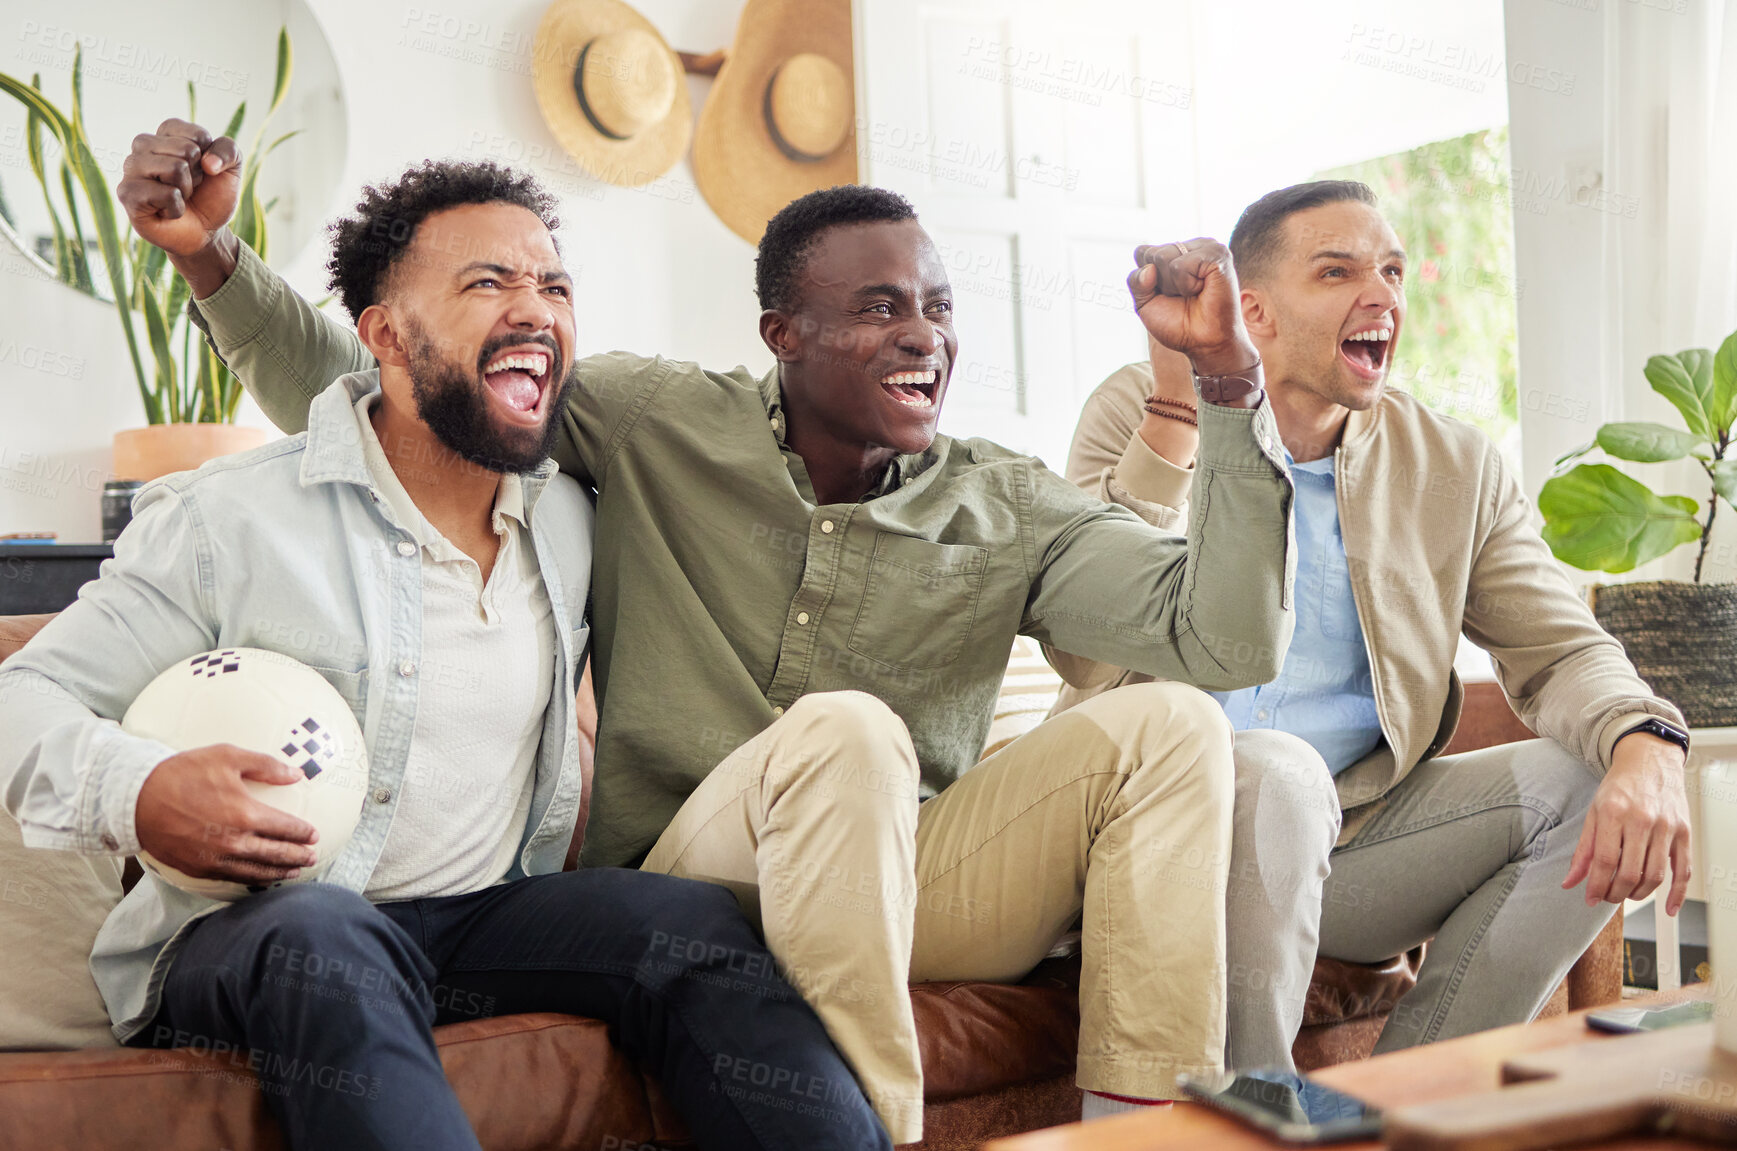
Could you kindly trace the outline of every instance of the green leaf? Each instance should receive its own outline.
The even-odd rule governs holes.
[[[94,277],[90,269],[89,254],[85,239],[83,222],[77,207],[78,197],[74,189],[71,167],[63,161],[61,168],[61,184],[68,207],[70,222],[67,240],[69,269],[74,278],[74,287],[95,296]]]
[[[1579,460],[1598,446],[1596,440],[1571,450],[1553,461],[1550,474],[1557,475],[1567,470],[1567,466]]]
[[[1714,487],[1716,494],[1737,509],[1737,460],[1728,460],[1715,461],[1710,468]]]
[[[27,105],[27,119],[26,140],[29,165],[41,188],[49,217],[54,241],[56,277],[63,283],[88,291],[88,287],[80,284],[71,259],[71,248],[59,214],[56,210],[47,177],[41,133],[46,121],[34,108]],[[33,76],[33,86],[40,87],[40,75]]]
[[[1598,430],[1596,442],[1606,453],[1619,459],[1638,462],[1661,462],[1683,458],[1705,442],[1701,437],[1656,423],[1646,422],[1607,423]]]
[[[1652,388],[1671,402],[1682,415],[1690,431],[1709,442],[1717,442],[1716,418],[1713,412],[1714,401],[1711,356],[1703,349],[1691,349],[1676,355],[1654,355],[1646,362],[1644,373]]]
[[[189,122],[198,123],[197,108],[197,98],[195,86],[190,79],[187,83],[188,106],[189,110],[188,116]]]
[[[5,91],[42,117],[47,127],[64,144],[70,134],[70,122],[38,89],[26,85],[4,73],[0,73],[0,91]]]
[[[239,131],[245,116],[246,108],[246,100],[239,104],[221,135],[229,137],[233,139]]]
[[[290,82],[293,69],[293,52],[286,25],[281,27],[277,47],[276,70],[272,100],[267,113],[267,119],[277,110],[284,98]]]
[[[1579,569],[1624,573],[1700,537],[1702,528],[1696,517],[1698,502],[1686,496],[1659,496],[1608,464],[1582,465],[1545,483],[1537,504],[1545,520],[1542,536],[1558,558]]]
[[[117,310],[149,423],[162,423],[161,406],[148,381],[132,321],[131,291],[126,281],[126,260],[114,208],[114,201],[106,180],[90,148],[84,131],[81,99],[82,49],[76,47],[73,72],[74,98],[72,117],[67,126],[64,141],[91,210]]]
[[[160,386],[165,383],[170,384],[170,401],[168,405],[172,419],[182,414],[184,405],[172,352],[170,326],[165,318],[161,302],[154,285],[147,281],[141,281],[141,303],[150,347],[154,357]]]
[[[296,129],[288,132],[284,133],[271,142],[264,150],[260,157],[261,160],[276,150],[282,143],[295,136],[301,134],[301,129]]]
[[[1712,372],[1715,409],[1723,418],[1718,430],[1728,434],[1733,424],[1737,422],[1737,331],[1724,340],[1714,357]]]

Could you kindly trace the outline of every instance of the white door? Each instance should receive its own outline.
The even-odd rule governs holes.
[[[855,0],[861,179],[907,195],[940,248],[954,288],[960,352],[941,425],[950,436],[984,436],[1062,468],[1080,404],[1102,379],[1121,364],[1145,358],[1145,340],[1124,286],[1134,244],[1190,237],[1199,232],[1188,0],[1083,0],[1067,6],[1021,0]]]

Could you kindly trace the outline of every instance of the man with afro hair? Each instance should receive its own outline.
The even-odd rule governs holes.
[[[572,380],[573,288],[553,240],[552,200],[530,180],[489,164],[427,163],[364,193],[355,215],[334,226],[333,286],[353,316],[370,365],[328,381],[306,409],[306,432],[147,487],[104,575],[0,671],[0,786],[28,844],[114,856],[141,852],[190,876],[247,885],[252,894],[222,904],[147,875],[104,923],[90,962],[120,1040],[137,1045],[202,1048],[259,1077],[263,1100],[294,1150],[478,1151],[478,1139],[444,1074],[432,1026],[511,1013],[554,1011],[602,1019],[625,1054],[652,1069],[701,1148],[886,1151],[890,1141],[814,1010],[790,987],[730,893],[710,883],[625,868],[563,869],[585,788],[575,704],[587,652],[592,510],[586,494],[547,457]],[[314,667],[346,699],[365,735],[367,774],[355,832],[317,882],[283,885],[315,862],[316,827],[254,798],[246,784],[298,784],[305,769],[225,744],[175,751],[114,723],[156,675],[212,648],[273,650]],[[135,217],[142,232],[172,251],[205,242],[198,212]],[[163,157],[164,191],[187,173]],[[760,1068],[778,1068],[778,1087],[761,1091]],[[207,171],[204,190],[237,176]]]
[[[903,198],[880,189],[848,185],[798,198],[770,220],[758,255],[759,333],[776,366],[762,376],[616,352],[582,359],[554,453],[561,467],[597,493],[594,619],[600,724],[592,811],[581,860],[708,879],[733,890],[853,1067],[896,1143],[920,1137],[923,1081],[906,981],[1021,978],[1078,922],[1084,960],[1078,1081],[1099,1105],[1175,1098],[1178,1074],[1221,1065],[1225,1022],[1224,895],[1232,792],[1230,727],[1203,688],[1235,689],[1272,678],[1292,626],[1287,575],[1289,484],[1224,247],[1204,239],[1143,250],[1145,288],[1162,299],[1142,312],[1157,339],[1190,355],[1201,382],[1198,507],[1187,539],[1151,528],[1132,512],[1091,498],[1033,460],[990,443],[936,434],[957,351],[951,290],[936,248]],[[229,204],[201,186],[176,206],[207,221],[203,240],[172,251],[214,345],[281,428],[297,429],[320,382],[373,364],[357,337],[303,302],[222,227]],[[1023,634],[1172,680],[1104,694],[979,761],[1013,639]],[[236,164],[235,145],[178,129],[134,147],[170,147],[211,174]],[[155,201],[141,172],[120,190],[135,219]]]

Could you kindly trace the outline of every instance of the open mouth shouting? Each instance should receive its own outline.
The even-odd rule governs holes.
[[[537,344],[521,344],[494,353],[481,368],[484,382],[496,404],[511,421],[529,426],[539,424],[542,419],[553,375],[551,369],[559,357],[548,348]]]
[[[1390,321],[1384,320],[1379,323],[1354,332],[1340,342],[1340,355],[1358,377],[1369,382],[1380,381],[1387,367],[1394,331]]]
[[[891,373],[881,379],[880,385],[895,401],[909,408],[920,410],[930,410],[934,408],[939,375],[938,370],[931,369],[924,371],[907,371]]]

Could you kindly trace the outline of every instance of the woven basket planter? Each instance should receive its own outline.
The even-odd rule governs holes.
[[[1601,586],[1594,590],[1593,609],[1601,625],[1620,641],[1637,670],[1655,693],[1680,707],[1691,727],[1737,726],[1737,583],[1699,584],[1677,581],[1653,581]]]

